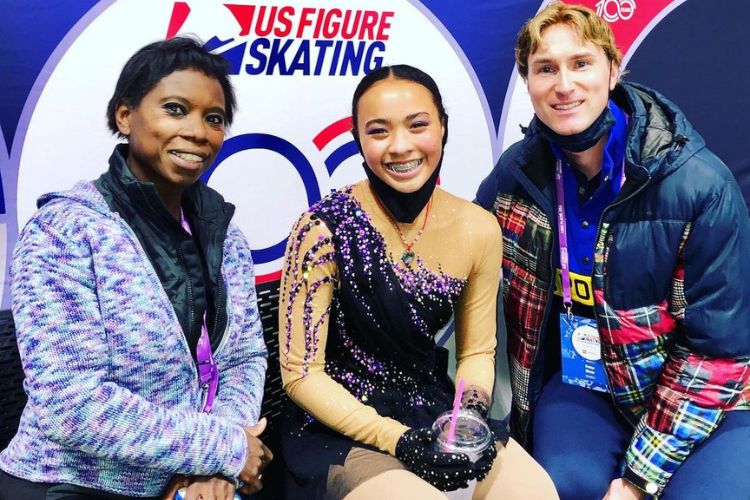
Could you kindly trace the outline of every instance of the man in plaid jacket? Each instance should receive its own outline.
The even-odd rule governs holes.
[[[674,104],[649,87],[619,81],[621,56],[608,25],[586,7],[554,3],[545,8],[520,30],[515,58],[536,112],[523,140],[509,147],[477,192],[477,202],[496,215],[504,237],[503,292],[513,399],[510,425],[514,437],[529,448],[552,477],[562,498],[642,499],[650,495],[666,498],[750,498],[750,349],[750,291],[744,281],[750,274],[750,225],[747,208],[734,178]]]

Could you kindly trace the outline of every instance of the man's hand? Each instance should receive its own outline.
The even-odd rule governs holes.
[[[604,500],[646,500],[646,493],[642,491],[626,480],[622,478],[619,478],[612,481],[603,499]]]
[[[273,454],[261,441],[258,437],[262,434],[265,429],[267,422],[265,418],[263,418],[253,426],[244,429],[246,435],[248,448],[248,454],[246,462],[238,478],[246,484],[239,491],[244,494],[250,494],[262,489],[262,484],[261,479],[263,471],[273,458]]]

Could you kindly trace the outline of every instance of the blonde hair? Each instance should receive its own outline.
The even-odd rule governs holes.
[[[546,28],[561,23],[569,26],[574,29],[584,42],[590,42],[602,48],[610,62],[619,67],[623,55],[616,45],[612,31],[607,22],[602,19],[591,9],[582,5],[571,5],[560,2],[556,2],[547,6],[535,16],[527,21],[519,32],[515,49],[515,57],[519,72],[525,81],[528,76],[528,59],[537,49],[542,40],[542,33]]]

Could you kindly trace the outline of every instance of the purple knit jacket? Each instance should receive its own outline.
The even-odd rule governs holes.
[[[222,272],[227,291],[227,328],[214,355],[221,375],[217,398],[211,415],[200,413],[202,396],[196,368],[177,317],[153,267],[129,226],[109,207],[92,183],[82,182],[69,191],[45,195],[39,201],[41,207],[24,228],[15,249],[11,268],[13,305],[18,344],[25,375],[24,387],[29,397],[16,435],[0,456],[0,467],[9,474],[36,482],[71,483],[126,495],[157,496],[173,474],[238,476],[246,460],[247,446],[243,428],[258,421],[267,361],[257,306],[250,249],[240,230],[230,224],[223,251]]]

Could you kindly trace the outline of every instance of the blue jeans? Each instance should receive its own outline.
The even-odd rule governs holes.
[[[562,500],[601,500],[611,480],[620,476],[620,468],[633,431],[615,409],[609,395],[562,383],[559,372],[544,386],[534,414],[534,457],[550,475]],[[672,477],[661,498],[665,500],[717,499],[728,500],[750,498],[750,411],[731,411],[713,434],[692,452]]]

